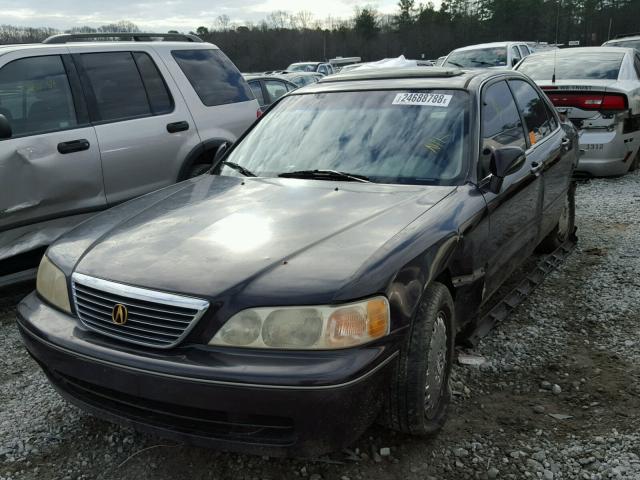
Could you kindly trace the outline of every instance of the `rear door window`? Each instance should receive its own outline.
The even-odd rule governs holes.
[[[266,80],[264,83],[265,87],[270,98],[270,103],[274,102],[288,92],[284,82],[279,81],[275,80]]]
[[[524,119],[527,135],[529,145],[534,145],[552,132],[555,128],[555,117],[549,118],[545,102],[533,87],[525,81],[521,80],[509,80],[515,99]]]
[[[146,90],[153,114],[157,115],[169,113],[173,110],[173,100],[169,91],[155,63],[147,53],[143,52],[134,52],[133,55],[136,62]]]
[[[512,46],[511,48],[512,56],[512,66],[516,64],[520,61],[522,57],[519,50],[516,46]]]
[[[100,53],[81,54],[80,57],[85,77],[94,93],[96,103],[94,107],[95,112],[93,120],[106,122],[123,120],[151,115],[152,111],[143,82],[131,52],[106,52]]]
[[[11,62],[0,69],[0,114],[4,115],[11,125],[14,137],[25,136],[52,131],[69,129],[78,125],[73,99],[67,75],[61,57],[56,55],[24,58]]]
[[[489,173],[489,164],[493,150],[507,146],[516,146],[525,149],[526,144],[523,126],[516,104],[506,81],[499,81],[486,88],[483,95],[482,104],[482,148],[479,169],[479,178],[485,178]]]
[[[236,67],[219,49],[199,49],[195,50],[172,50],[172,55],[205,106],[213,106],[248,101],[253,98],[249,87]]]

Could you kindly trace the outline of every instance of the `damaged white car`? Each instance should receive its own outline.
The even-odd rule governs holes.
[[[588,176],[617,176],[639,167],[640,159],[640,52],[631,48],[609,47],[586,47],[550,51],[532,55],[524,59],[515,69],[529,76],[545,91],[560,113],[566,115],[579,130],[581,156],[576,173]]]

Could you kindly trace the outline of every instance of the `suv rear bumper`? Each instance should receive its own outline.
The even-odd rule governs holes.
[[[129,360],[116,362],[105,358],[103,348],[109,341],[100,341],[93,353],[75,318],[53,309],[32,294],[20,304],[18,311],[18,325],[28,351],[35,358],[59,393],[71,402],[99,417],[143,431],[194,445],[273,456],[314,456],[343,448],[358,438],[374,421],[381,406],[392,365],[397,354],[384,347],[358,349],[339,353],[349,356],[350,369],[345,370],[343,361],[331,361],[327,351],[311,355],[307,373],[309,380],[334,376],[329,370],[339,363],[343,381],[329,385],[321,384],[297,384],[283,385],[244,383],[242,375],[237,375],[236,381],[216,380],[216,365],[202,376],[195,377],[190,369],[177,363],[164,363],[164,371],[159,371],[148,356],[158,360],[164,353],[160,351],[138,355],[126,354]],[[234,361],[241,364],[243,357],[262,355],[254,350],[250,352],[233,352]],[[280,359],[270,367],[281,370],[282,378],[286,378],[290,368]],[[272,357],[265,355],[264,362],[274,361]],[[300,352],[289,352],[294,356],[301,356]]]

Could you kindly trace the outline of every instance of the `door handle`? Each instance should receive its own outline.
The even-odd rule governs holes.
[[[571,150],[572,146],[572,140],[567,137],[564,137],[562,140],[561,144],[564,151],[568,151]]]
[[[544,162],[540,163],[534,161],[534,162],[531,163],[531,167],[530,172],[537,175],[538,174],[543,170],[544,166]]]
[[[189,123],[186,121],[178,121],[180,122],[169,123],[166,128],[169,133],[175,133],[188,130],[189,128]]]
[[[84,138],[77,140],[59,143],[57,146],[57,149],[60,154],[66,154],[88,150],[90,147],[90,142]]]

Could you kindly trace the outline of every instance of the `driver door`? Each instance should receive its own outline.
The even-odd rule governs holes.
[[[541,217],[542,181],[533,164],[534,160],[528,157],[521,169],[505,178],[501,190],[496,195],[487,189],[491,174],[489,169],[492,152],[496,149],[508,146],[516,146],[526,150],[527,146],[522,119],[510,89],[504,79],[490,84],[483,89],[481,107],[482,142],[479,165],[480,184],[489,211],[489,233],[486,246],[487,258],[485,281],[486,290],[485,297],[490,296],[533,252],[537,243]]]

